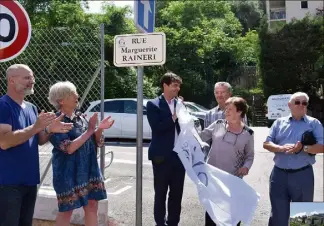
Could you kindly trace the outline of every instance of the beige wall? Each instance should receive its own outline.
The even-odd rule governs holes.
[[[286,3],[286,16],[287,22],[290,22],[293,18],[300,19],[304,18],[308,12],[309,14],[315,15],[317,11],[316,12],[316,8],[323,8],[323,1],[314,0],[312,1],[309,0],[308,3],[308,9],[301,9],[301,1],[297,0],[291,1],[287,0]]]

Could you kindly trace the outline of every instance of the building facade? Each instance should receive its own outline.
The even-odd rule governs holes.
[[[291,22],[292,19],[303,19],[307,14],[312,15],[316,15],[319,9],[323,9],[324,5],[323,6],[323,1],[313,0],[304,1],[297,0],[291,1],[293,0],[280,0],[274,1],[270,0],[266,0],[266,12],[268,17],[269,27],[273,28],[279,25]]]

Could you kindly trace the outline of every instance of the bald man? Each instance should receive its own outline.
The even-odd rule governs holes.
[[[25,97],[34,93],[35,78],[32,71],[27,65],[20,64],[16,64],[9,67],[6,72],[7,84],[7,93],[0,100],[0,197],[0,226],[32,226],[32,222],[37,192],[37,186],[40,182],[39,162],[38,145],[45,144],[48,140],[51,133],[66,133],[72,128],[72,124],[66,124],[61,122],[62,116],[57,119],[54,113],[45,113],[43,110],[38,116],[38,111],[34,105],[24,100]]]

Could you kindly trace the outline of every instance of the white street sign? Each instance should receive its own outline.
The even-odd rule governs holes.
[[[166,41],[165,34],[160,32],[155,33],[147,33],[135,34],[119,35],[115,36],[114,41],[114,65],[117,67],[126,67],[141,66],[162,65],[165,63],[166,55]]]

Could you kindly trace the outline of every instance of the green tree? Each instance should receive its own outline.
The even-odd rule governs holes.
[[[254,30],[258,28],[260,25],[261,20],[264,15],[264,12],[262,8],[263,6],[261,1],[242,0],[238,1],[236,0],[232,0],[231,3],[231,8],[236,17],[238,18],[241,23],[243,28],[242,33],[244,35],[250,30]]]
[[[71,0],[22,0],[18,0],[26,10],[28,13],[31,20],[32,25],[35,26],[35,25],[40,23],[45,20],[46,20],[45,17],[49,15],[48,13],[52,8],[53,5],[62,4],[70,4],[70,6],[75,5],[75,6],[79,6],[84,5],[82,6],[87,6],[87,1]],[[70,12],[65,15],[66,16],[71,16],[71,12]]]
[[[318,84],[324,84],[324,76],[323,69],[324,63],[320,61],[323,59],[324,48],[323,39],[320,37],[324,37],[324,27],[321,18],[316,18],[306,17],[302,20],[296,20],[286,25],[280,30],[277,32],[268,32],[266,28],[261,29],[260,34],[260,40],[261,52],[259,60],[260,60],[260,69],[264,85],[264,91],[267,96],[277,93],[291,93],[302,90],[306,92],[311,96],[315,96],[315,92],[318,87]]]
[[[103,4],[104,14],[89,14],[85,13],[83,8],[88,2],[72,0],[59,1],[56,0],[52,1],[20,1],[26,9],[32,21],[33,31],[32,42],[37,43],[41,50],[34,49],[33,58],[26,59],[25,63],[29,64],[32,68],[37,68],[40,64],[43,69],[37,76],[44,77],[48,74],[60,81],[61,72],[68,71],[74,72],[69,74],[69,79],[77,84],[78,78],[82,77],[90,80],[92,74],[85,74],[89,69],[85,70],[85,66],[91,66],[94,72],[99,65],[100,53],[99,27],[101,23],[105,23],[105,35],[104,39],[105,45],[105,59],[106,63],[105,72],[105,98],[126,97],[136,97],[136,74],[132,68],[116,68],[113,64],[113,43],[115,35],[133,33],[137,32],[132,20],[129,17],[131,11],[130,7],[117,7],[112,4]],[[150,97],[154,96],[156,91],[154,88],[150,79],[145,78],[144,85],[144,95]],[[60,28],[59,35],[55,34],[54,28]],[[51,48],[43,48],[40,46],[48,46]],[[101,87],[92,87],[98,89]]]
[[[158,20],[159,27],[155,30],[166,33],[167,41],[167,63],[162,67],[147,69],[147,74],[151,76],[157,85],[162,73],[168,70],[172,71],[183,77],[184,82],[181,93],[188,99],[207,105],[214,99],[213,94],[213,84],[218,80],[227,80],[229,73],[235,68],[239,66],[242,61],[236,58],[242,55],[241,46],[236,43],[244,40],[238,40],[241,37],[242,27],[239,21],[231,10],[231,5],[223,1],[190,1],[178,2],[167,2],[161,6],[158,13],[160,16]]]
[[[195,101],[208,106],[214,98],[213,93],[213,85],[216,81],[223,80],[230,81],[241,74],[238,73],[241,66],[256,65],[256,43],[258,38],[257,34],[252,30],[242,37],[242,18],[249,18],[249,15],[238,19],[235,15],[231,2],[221,1],[206,1],[185,1],[181,2],[171,1],[157,1],[156,31],[166,32],[167,42],[167,61],[165,65],[145,68],[144,95],[150,97],[155,96],[159,82],[160,76],[166,71],[171,70],[183,77],[184,83],[181,93],[186,99]],[[72,76],[82,76],[81,62],[86,62],[96,69],[99,63],[100,55],[97,48],[90,48],[86,45],[81,47],[74,53],[67,47],[74,43],[85,43],[90,41],[89,37],[94,37],[98,43],[99,33],[98,28],[101,23],[105,23],[105,58],[106,62],[105,77],[106,88],[105,93],[105,98],[124,97],[136,97],[136,74],[133,68],[116,68],[113,64],[113,41],[115,35],[122,34],[137,33],[130,15],[132,10],[128,7],[117,7],[112,4],[105,4],[103,14],[86,14],[83,9],[87,2],[74,0],[33,1],[21,0],[20,2],[25,6],[31,18],[34,31],[32,41],[39,42],[44,45],[51,43],[59,46],[59,52],[52,48],[45,49],[41,52],[35,51],[35,57],[27,61],[34,65],[44,65],[44,76],[49,73],[53,74],[69,68],[76,68]],[[61,27],[63,35],[54,39],[45,33],[36,31],[41,28],[48,29]],[[89,54],[99,54],[95,60]],[[71,59],[71,62],[63,62],[67,57]],[[55,56],[55,60],[45,56]],[[244,10],[238,10],[242,16]],[[249,24],[249,30],[254,26]],[[73,30],[73,35],[68,33]],[[87,32],[77,31],[81,29]]]

